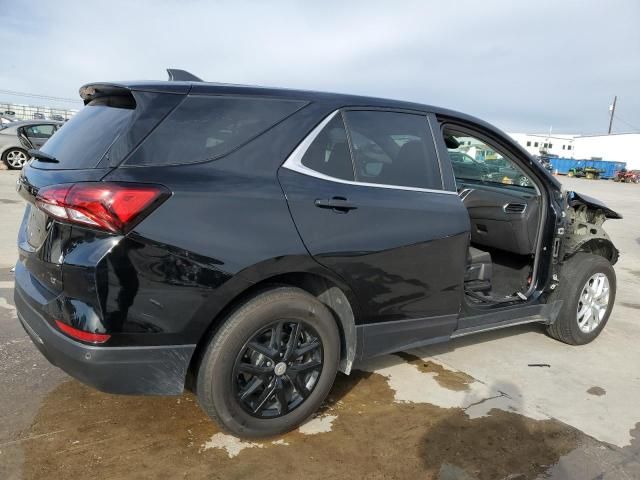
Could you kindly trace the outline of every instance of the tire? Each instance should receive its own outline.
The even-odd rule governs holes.
[[[595,175],[592,173],[587,173],[586,176],[586,178],[592,180],[590,179],[595,179]]]
[[[10,148],[2,154],[2,159],[9,169],[14,170],[19,170],[23,168],[26,163],[29,159],[29,155],[25,150],[18,148]]]
[[[560,274],[560,284],[552,296],[552,300],[563,300],[563,304],[555,322],[547,328],[548,335],[558,340],[571,345],[582,345],[591,342],[598,336],[605,326],[608,320],[615,301],[616,289],[616,278],[614,269],[608,260],[598,255],[587,253],[577,253],[563,264]],[[594,317],[580,316],[579,307],[583,310],[589,303],[584,301],[583,295],[588,284],[597,275],[604,275],[608,283],[608,295],[606,306],[596,307],[604,311],[597,324],[591,324],[592,330],[580,328],[585,326],[586,318],[596,318]],[[598,304],[605,303],[601,298]]]
[[[197,375],[196,389],[199,402],[204,411],[226,431],[238,436],[256,438],[281,434],[296,428],[316,411],[329,393],[336,375],[340,357],[340,336],[335,320],[329,310],[314,297],[301,289],[290,287],[277,287],[256,295],[231,313],[206,347]],[[289,362],[268,360],[282,355],[274,352],[273,341],[280,323],[280,351]],[[294,368],[301,369],[319,360],[319,372],[296,374]],[[265,395],[272,384],[276,387],[284,386],[282,395],[290,394],[292,398],[283,400],[279,392]],[[299,324],[300,332],[294,340],[291,355],[286,354],[295,324]],[[296,353],[314,344],[314,337],[321,346],[296,358]],[[248,369],[261,368],[260,374],[244,373]],[[254,411],[264,397],[262,410]],[[285,373],[275,373],[284,365]],[[246,401],[240,399],[240,394],[246,394]],[[260,342],[265,338],[268,345]],[[312,354],[311,360],[304,358]],[[252,390],[253,383],[259,384]],[[283,412],[283,404],[288,405]],[[303,386],[299,387],[298,378]]]
[[[574,177],[575,175],[576,174],[572,171],[569,171],[567,174],[568,177]]]

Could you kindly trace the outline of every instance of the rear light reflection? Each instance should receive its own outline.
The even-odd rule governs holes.
[[[149,213],[171,194],[165,187],[158,185],[96,182],[58,185],[41,188],[36,198],[36,206],[51,216],[60,220],[105,230],[116,233],[122,233],[130,228],[145,215]]]
[[[66,334],[74,339],[82,341],[96,344],[100,344],[105,343],[109,339],[111,335],[105,334],[93,333],[77,329],[69,325],[58,320],[55,321],[55,322],[59,329]]]

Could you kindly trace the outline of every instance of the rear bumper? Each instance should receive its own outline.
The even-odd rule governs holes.
[[[187,369],[196,345],[116,347],[100,347],[87,345],[74,341],[55,329],[29,301],[28,286],[22,287],[16,278],[15,295],[15,302],[20,322],[37,347],[51,363],[82,382],[107,393],[151,395],[176,395],[183,392]]]

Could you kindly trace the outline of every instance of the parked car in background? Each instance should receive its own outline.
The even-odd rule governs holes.
[[[478,145],[473,146],[469,146],[471,140],[465,139],[461,140],[461,144],[458,149],[449,151],[452,166],[457,177],[468,179],[481,180],[489,182],[523,186],[525,187],[531,185],[527,176],[519,169],[501,155],[491,149],[486,147],[478,148]]]
[[[540,162],[543,167],[544,168],[548,171],[552,173],[553,171],[553,166],[551,163],[551,159],[554,158],[558,158],[558,156],[556,155],[547,154],[545,155],[534,155],[534,158]]]
[[[0,131],[0,157],[9,169],[22,169],[30,157],[28,153],[28,149],[39,149],[64,123],[53,121],[39,121],[31,120],[29,121],[20,121],[11,123],[5,128]]]
[[[491,173],[491,169],[485,163],[478,160],[465,153],[457,151],[450,151],[449,154],[455,175],[459,178],[463,178],[481,180]]]
[[[6,115],[0,115],[0,129],[5,127],[13,123],[18,121],[15,117]]]
[[[33,119],[37,119],[41,120],[46,119],[46,116],[42,113],[41,113],[38,112],[33,114]]]
[[[517,185],[523,187],[531,186],[530,179],[525,175],[523,171],[511,163],[502,158],[489,162],[495,170],[487,176],[488,178],[493,181],[511,185]]]
[[[232,434],[255,437],[279,434],[297,426],[314,413],[327,396],[338,370],[348,374],[356,360],[531,321],[544,324],[550,336],[574,346],[594,340],[605,326],[615,300],[617,250],[601,227],[606,218],[622,218],[598,200],[561,189],[560,183],[511,138],[485,122],[460,113],[421,104],[366,97],[199,82],[191,81],[94,83],[79,90],[86,106],[34,156],[19,176],[18,191],[27,203],[18,239],[19,257],[15,270],[15,302],[18,318],[36,345],[50,361],[82,381],[108,392],[124,394],[181,394],[186,386],[194,388],[202,408]],[[480,170],[498,167],[498,182],[474,173],[455,174],[454,162],[470,160]],[[512,178],[526,177],[528,181],[502,182],[508,171]]]
[[[55,115],[51,115],[51,120],[53,120],[63,122],[65,121],[65,119],[62,115],[56,114]]]

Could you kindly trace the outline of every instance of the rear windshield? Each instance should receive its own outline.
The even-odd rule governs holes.
[[[131,123],[135,110],[131,102],[124,102],[108,97],[94,100],[77,113],[58,131],[48,140],[40,150],[56,158],[59,163],[49,163],[37,162],[37,168],[74,169],[92,168],[96,167],[110,146]]]
[[[256,137],[302,107],[306,102],[290,100],[247,97],[221,96],[199,96],[194,95],[186,98],[150,135],[126,161],[126,165],[165,165],[201,162],[221,157]]]

